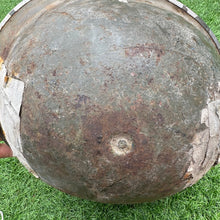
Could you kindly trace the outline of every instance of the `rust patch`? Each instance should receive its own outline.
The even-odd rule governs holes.
[[[75,103],[77,104],[74,105],[76,109],[78,108],[82,108],[80,107],[87,105],[90,100],[91,99],[87,96],[83,95],[77,95],[76,99],[75,97]]]
[[[3,51],[2,56],[4,59],[4,61],[7,57],[9,53],[10,49],[7,47],[5,47]]]
[[[155,44],[151,43],[153,44],[143,44],[137,45],[133,47],[131,47],[125,48],[125,55],[129,57],[142,56],[147,58],[151,58],[153,52],[156,56],[156,64],[158,65],[161,58],[161,56],[165,55],[165,51],[164,46],[159,45]]]
[[[95,115],[91,117],[86,117],[83,121],[83,132],[86,143],[89,143],[90,147],[89,151],[93,151],[95,149],[96,153],[98,151],[103,156],[108,157],[110,161],[114,161],[115,164],[118,164],[118,160],[114,153],[113,154],[110,142],[111,138],[118,137],[125,137],[130,140],[129,143],[130,143],[132,139],[133,149],[129,154],[128,153],[125,159],[121,158],[121,166],[123,166],[123,160],[124,162],[124,166],[127,167],[131,166],[130,171],[132,173],[132,166],[146,166],[146,161],[139,159],[134,163],[127,163],[127,161],[131,161],[139,155],[139,151],[144,151],[143,143],[148,146],[148,141],[146,137],[138,133],[138,127],[136,118],[134,113],[130,113],[122,111],[119,112],[107,112],[100,115]],[[152,154],[152,149],[148,148],[148,154]],[[145,156],[145,160],[153,156]],[[94,163],[98,163],[94,161],[95,157],[93,160]],[[134,172],[138,172],[135,169]],[[144,163],[141,165],[139,164]]]
[[[1,58],[3,57],[0,57],[0,69],[1,71],[1,66],[4,62],[5,61]]]
[[[36,64],[33,62],[31,62],[27,67],[27,74],[32,74],[34,71],[36,67]]]
[[[181,185],[184,179],[192,178],[190,173],[186,173],[189,163],[189,155],[183,153],[188,151],[190,140],[189,133],[194,131],[197,107],[191,99],[177,99],[174,92],[180,89],[189,89],[195,85],[183,82],[183,74],[187,73],[188,59],[182,69],[170,59],[177,59],[181,64],[185,55],[178,52],[176,57],[172,56],[175,52],[166,53],[165,49],[172,48],[173,42],[164,45],[160,37],[156,37],[156,33],[146,34],[153,30],[142,23],[144,17],[152,21],[152,11],[154,19],[161,10],[149,10],[141,6],[136,8],[143,16],[136,15],[134,21],[130,23],[130,18],[120,16],[118,4],[108,4],[102,7],[98,1],[92,1],[87,4],[70,3],[73,7],[69,10],[70,2],[52,10],[55,5],[51,4],[46,8],[36,4],[36,8],[41,10],[35,17],[28,20],[29,24],[33,31],[28,30],[29,36],[22,32],[15,31],[22,40],[18,47],[8,47],[9,43],[3,45],[1,55],[5,46],[4,56],[13,55],[19,59],[9,59],[9,66],[18,72],[25,83],[25,89],[21,119],[21,131],[24,154],[46,181],[67,192],[83,197],[105,202],[136,202],[154,199],[170,194],[182,189]],[[120,156],[112,151],[112,144],[122,151],[128,149],[127,153]],[[145,28],[142,36],[136,38],[128,37],[126,33],[137,33]],[[204,67],[200,72],[202,78],[203,71],[210,72],[210,76],[215,76],[214,72]],[[166,22],[166,14],[163,10],[163,16],[159,16],[158,24],[162,21]],[[60,46],[61,55],[53,50],[57,42]],[[203,83],[205,88],[214,81],[213,77]],[[79,45],[67,43],[72,39],[79,39]],[[37,20],[40,29],[46,32],[42,35],[34,24]],[[133,7],[125,7],[125,13],[132,13]],[[129,46],[121,52],[121,43]],[[53,64],[46,65],[45,55]],[[66,18],[72,18],[81,19],[80,23]],[[178,31],[181,22],[172,27]],[[106,41],[101,43],[96,41],[99,37]],[[69,34],[58,39],[66,30]],[[187,55],[191,48],[183,48]],[[109,26],[113,33],[107,31],[105,27]],[[80,71],[75,71],[74,66],[80,67]],[[98,26],[102,23],[106,26],[102,29]],[[52,14],[59,10],[63,10],[59,14]],[[28,76],[24,73],[33,74],[33,77]],[[12,67],[14,60],[17,68]],[[50,26],[50,21],[54,21],[54,25]],[[87,60],[96,60],[88,64]],[[172,16],[168,12],[167,19]],[[80,49],[80,57],[76,54]],[[106,50],[110,52],[104,57]],[[166,72],[170,72],[170,80]],[[77,73],[82,77],[77,79]],[[173,31],[173,38],[177,32]],[[88,74],[85,79],[83,73]],[[169,107],[165,108],[165,101]],[[45,75],[41,75],[43,69]],[[63,23],[63,27],[58,24]],[[153,67],[159,65],[157,69]]]
[[[68,17],[72,20],[78,20],[76,19],[69,13],[62,11],[61,12],[59,11],[55,12],[52,13],[55,13],[60,14],[64,16]],[[47,8],[49,9],[53,9],[53,7],[49,7],[51,8]]]
[[[185,7],[181,8],[179,6],[175,5],[172,3],[170,3],[171,6],[174,10],[175,12],[176,10],[177,14],[181,14],[185,16],[190,16],[187,12],[186,8]]]
[[[188,172],[187,171],[183,177],[183,180],[188,180],[188,181],[193,178],[192,173]]]
[[[80,64],[83,66],[85,66],[86,62],[81,58],[80,59]]]
[[[131,185],[135,184],[141,187],[146,184],[155,184],[155,195],[158,190],[158,184],[161,184],[161,195],[167,195],[168,191],[172,192],[172,187],[181,185],[181,175],[183,166],[178,164],[177,156],[177,152],[165,144],[158,153],[156,147],[157,141],[155,138],[156,133],[160,133],[162,132],[155,130],[163,127],[165,120],[160,112],[150,110],[151,107],[142,105],[137,105],[135,111],[126,111],[122,110],[114,112],[105,111],[99,112],[99,115],[88,112],[86,117],[83,118],[82,125],[82,133],[85,140],[84,146],[86,150],[87,159],[91,162],[91,166],[96,170],[87,174],[89,179],[96,182],[97,189],[104,193],[115,193],[116,191],[119,196],[121,191],[131,193],[132,189]],[[112,149],[111,142],[110,140],[115,138],[120,136],[120,140],[130,139],[129,145],[132,141],[132,150],[119,157]],[[137,115],[138,111],[144,117],[146,122],[154,124],[154,126],[144,123],[141,119],[138,120]],[[147,136],[141,132],[143,127],[152,127]],[[160,176],[166,176],[168,183],[166,184],[160,178]],[[152,171],[153,167],[158,167],[156,177]],[[120,144],[123,148],[128,146],[128,141],[126,144],[121,142]],[[134,180],[138,177],[139,183],[134,183]],[[136,192],[142,194],[147,189],[143,187],[143,192]],[[148,113],[147,118],[143,112]],[[166,135],[165,131],[161,136]],[[169,135],[169,141],[172,139]],[[148,176],[144,173],[149,173],[149,176]],[[173,181],[169,181],[170,177]]]
[[[57,74],[56,68],[52,73],[53,76],[56,76]]]
[[[60,130],[51,129],[59,127],[57,123],[60,119],[56,115],[41,104],[44,109],[44,114],[36,116],[25,114],[26,128],[22,126],[22,130],[25,131],[27,138],[23,136],[23,142],[27,142],[25,155],[30,158],[35,155],[31,160],[31,164],[35,166],[40,173],[44,173],[49,178],[55,179],[59,184],[63,184],[63,189],[67,192],[74,194],[74,190],[71,189],[73,181],[80,191],[75,194],[81,197],[88,198],[80,188],[83,184],[87,184],[86,190],[88,194],[102,202],[109,202],[104,198],[105,194],[112,202],[119,203],[125,200],[131,203],[143,201],[146,201],[146,193],[149,193],[149,201],[175,192],[181,187],[182,179],[186,170],[184,166],[185,162],[178,161],[178,157],[185,158],[180,152],[175,150],[170,147],[172,138],[170,132],[163,131],[167,119],[161,110],[155,109],[155,105],[146,105],[142,104],[141,97],[137,95],[137,102],[135,106],[135,110],[124,110],[121,105],[119,110],[113,110],[109,106],[104,107],[93,104],[90,98],[84,95],[77,95],[69,107],[69,98],[64,99],[67,107],[66,112],[71,111],[76,113],[69,118],[70,122]],[[116,155],[112,150],[111,144],[110,140],[115,137],[120,137],[128,139],[132,141],[132,150],[121,156]],[[39,102],[34,102],[32,106],[25,102],[25,111],[29,112],[35,112],[35,109],[39,108]],[[32,139],[36,143],[30,148],[31,155],[27,155],[31,145],[28,141],[31,134],[36,134]],[[159,151],[156,146],[159,141],[159,136],[163,137],[167,135],[167,139],[160,144]],[[128,144],[123,142],[117,142],[123,150]],[[44,102],[42,97],[35,91],[35,96],[42,99],[40,103]],[[33,129],[28,128],[30,122],[36,125]],[[151,128],[148,132],[143,133],[143,128]],[[58,179],[65,179],[64,183],[59,182]],[[38,118],[42,118],[40,124]],[[53,174],[52,169],[57,171]],[[47,166],[47,170],[43,168]]]
[[[35,92],[35,96],[39,99],[41,99],[42,95],[37,91]]]
[[[5,85],[7,85],[11,79],[11,77],[7,76],[5,76],[4,79]]]
[[[51,10],[55,8],[56,6],[60,4],[59,2],[56,2],[52,3],[46,6],[45,9],[47,10]],[[64,13],[66,13],[65,11]]]

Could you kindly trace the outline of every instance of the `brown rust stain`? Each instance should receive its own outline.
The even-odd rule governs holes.
[[[6,60],[11,49],[13,44],[14,44],[15,40],[16,39],[13,39],[6,44],[5,45],[5,46],[2,52],[1,56],[3,60]]]
[[[131,47],[125,48],[125,55],[128,57],[143,56],[147,58],[150,58],[153,52],[156,56],[156,64],[158,65],[162,56],[165,55],[165,50],[164,46],[155,44],[154,43],[150,44],[146,44],[148,43],[144,44],[139,44],[135,46]]]
[[[165,197],[169,193],[175,193],[177,189],[181,188],[185,171],[186,170],[182,162],[176,160],[183,155],[179,152],[174,150],[169,144],[172,138],[171,132],[167,132],[163,131],[168,119],[164,113],[163,108],[159,109],[157,101],[144,105],[142,97],[137,94],[133,109],[126,110],[120,105],[117,111],[112,107],[98,105],[93,103],[90,97],[79,94],[72,98],[71,105],[69,98],[65,97],[64,103],[66,103],[65,116],[71,111],[76,113],[70,117],[71,124],[61,129],[62,135],[56,130],[51,128],[59,128],[56,123],[59,119],[56,114],[47,109],[43,104],[38,104],[45,102],[44,97],[42,97],[35,91],[36,98],[33,100],[42,99],[30,106],[27,102],[25,106],[27,113],[34,112],[33,109],[44,108],[44,115],[39,116],[25,115],[26,125],[25,131],[27,138],[34,134],[36,135],[31,139],[36,143],[36,147],[32,147],[31,152],[40,157],[36,159],[40,165],[33,160],[34,166],[49,166],[49,171],[45,175],[52,178],[51,169],[57,170],[55,178],[65,179],[67,175],[69,180],[79,185],[86,183],[88,187],[87,190],[92,195],[98,194],[103,195],[109,195],[114,194],[112,201],[118,202],[122,191],[125,199],[126,196],[138,195],[137,201],[142,201],[142,194],[147,191],[147,186],[152,194],[152,200],[159,194]],[[112,152],[110,141],[112,138],[118,135],[131,138],[133,144],[132,151],[124,155],[116,155]],[[158,136],[162,137],[166,137],[166,143],[161,143],[159,151],[155,148],[158,142]],[[35,121],[31,118],[41,118],[41,122],[37,122],[36,127],[31,130],[27,126]],[[143,133],[143,128],[150,128],[150,131]],[[135,202],[132,198],[129,202]],[[80,195],[84,198],[84,193]],[[80,115],[77,119],[74,117]],[[137,187],[137,191],[133,186]]]
[[[43,98],[42,97],[42,95],[37,91],[33,94],[39,99]]]
[[[83,66],[85,66],[86,62],[81,58],[80,59],[80,64]]]
[[[91,151],[95,150],[100,155],[105,155],[109,160],[114,161],[114,163],[119,165],[117,160],[120,160],[120,166],[124,167],[125,169],[129,169],[129,172],[136,172],[136,166],[146,166],[146,154],[143,160],[137,157],[139,151],[144,151],[144,145],[146,146],[148,143],[148,139],[143,135],[138,133],[138,126],[136,118],[135,113],[130,113],[123,111],[118,112],[105,112],[100,115],[96,115],[89,117],[85,117],[83,124],[83,131],[84,137],[89,145]],[[119,135],[122,136],[128,136],[132,139],[134,151],[132,151],[125,156],[127,157],[120,157],[120,159],[112,153],[110,144],[110,140],[114,137]],[[149,148],[148,154],[150,155],[153,150]],[[130,162],[134,160],[137,162]],[[151,158],[152,155],[147,157]]]
[[[35,62],[31,62],[28,66],[27,64],[27,71],[26,69],[27,74],[31,74],[35,71],[36,67],[36,66]]]
[[[188,172],[186,172],[183,177],[183,180],[187,180],[188,181],[192,179],[193,177],[192,173]]]
[[[153,166],[157,165],[158,166],[165,169],[167,173],[167,180],[170,176],[177,179],[171,180],[177,185],[181,183],[180,179],[178,176],[178,172],[177,168],[172,168],[171,165],[177,163],[177,152],[170,148],[161,149],[161,151],[158,156],[156,156],[155,147],[156,141],[153,135],[154,131],[148,136],[146,136],[140,132],[142,126],[146,125],[138,122],[136,113],[132,111],[128,112],[120,110],[122,111],[110,112],[106,111],[98,115],[91,115],[84,118],[82,132],[86,141],[85,145],[87,149],[87,154],[92,164],[92,166],[97,168],[97,171],[87,175],[94,181],[98,180],[102,180],[97,183],[97,187],[106,192],[110,192],[116,190],[119,194],[123,187],[122,182],[131,181],[130,179],[137,177],[141,173],[139,177],[141,181],[147,182],[152,176],[144,176],[143,173],[147,171],[150,173]],[[119,156],[112,153],[110,142],[111,138],[118,135],[131,137],[133,144],[133,150],[125,155]],[[150,117],[156,125],[154,126],[159,127],[163,126],[164,120],[163,116],[160,113],[156,112],[152,113]],[[165,183],[161,190],[161,193],[165,193],[171,182],[167,186]],[[146,111],[146,105],[141,110],[139,106],[135,111]],[[156,182],[161,182],[159,175],[157,175]],[[116,187],[115,189],[111,188],[108,189],[109,185]],[[160,175],[165,175],[161,171]],[[152,172],[150,175],[154,175]],[[116,182],[118,184],[112,184]]]
[[[179,14],[183,14],[181,15],[192,17],[188,14],[187,9],[185,6],[182,8],[181,8],[178,6],[172,3],[169,4],[171,4],[171,8]]]
[[[4,80],[6,86],[11,80],[11,77],[7,76],[6,77],[5,75]]]
[[[72,20],[78,20],[74,18],[72,14],[71,16],[71,14],[64,11],[54,11],[56,12],[52,12],[54,13],[62,15],[68,17]],[[48,10],[53,9],[54,6],[49,5],[51,6],[48,8],[47,7]]]
[[[0,59],[0,69],[1,71],[1,66],[4,62],[3,58],[1,56]]]
[[[46,6],[45,9],[47,10],[51,10],[55,8],[56,6],[60,4],[60,2],[56,2],[52,3]],[[65,12],[64,11],[64,13],[65,13]]]
[[[8,55],[10,50],[9,47],[5,47],[3,50],[2,56],[4,60],[6,59]]]
[[[107,108],[105,109],[100,106],[92,105],[90,98],[82,95],[78,95],[72,108],[79,112],[83,111],[79,129],[73,126],[69,127],[65,137],[58,134],[57,131],[50,129],[51,122],[56,123],[57,119],[56,115],[49,113],[46,108],[42,120],[43,124],[38,124],[37,130],[41,132],[38,136],[34,129],[25,128],[27,137],[34,133],[36,137],[32,137],[37,147],[32,147],[31,152],[38,156],[32,162],[36,167],[47,166],[49,167],[45,174],[48,177],[64,179],[68,176],[70,179],[62,184],[68,186],[69,182],[73,182],[77,185],[87,184],[87,192],[92,197],[96,195],[108,195],[112,202],[120,203],[120,201],[127,198],[131,203],[142,201],[142,197],[149,187],[152,196],[152,200],[159,195],[165,196],[169,193],[175,193],[176,188],[180,187],[182,183],[179,174],[184,167],[178,165],[177,159],[180,154],[171,148],[166,148],[162,147],[159,153],[156,153],[155,146],[157,141],[154,136],[154,130],[147,136],[140,131],[142,127],[148,125],[141,120],[138,120],[137,113],[142,114],[146,121],[152,121],[156,128],[163,127],[165,122],[164,116],[150,105],[145,107],[143,104],[136,105],[136,110],[125,111],[123,108],[117,111],[111,111]],[[120,135],[130,137],[133,143],[133,150],[125,155],[119,156],[112,153],[110,142],[111,138]],[[32,115],[26,115],[25,120],[32,121]],[[77,196],[86,197],[84,193],[80,191]],[[72,144],[65,141],[72,136]],[[51,174],[50,170],[56,170],[55,177]],[[157,167],[158,174],[152,171],[154,167]],[[75,137],[80,130],[79,140]],[[35,108],[37,106],[27,106],[27,108]],[[31,112],[31,109],[27,109],[24,111]],[[67,192],[69,187],[64,187]],[[146,111],[149,115],[146,119]],[[105,202],[104,198],[99,200]],[[161,180],[162,175],[165,179]],[[49,137],[56,137],[55,139]],[[134,201],[134,194],[136,198]],[[35,95],[39,98],[38,94]],[[68,191],[72,194],[75,193]]]
[[[52,75],[54,76],[58,75],[57,74],[56,68],[54,71],[53,69]]]
[[[77,109],[82,107],[83,106],[84,106],[90,102],[90,97],[83,95],[77,95],[74,101],[76,101],[74,103],[74,107]]]

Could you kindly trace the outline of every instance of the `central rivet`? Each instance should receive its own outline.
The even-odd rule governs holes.
[[[118,148],[123,149],[127,148],[128,146],[127,145],[127,141],[125,140],[119,140],[118,143]]]
[[[117,137],[113,137],[110,141],[110,143],[113,153],[117,155],[125,155],[129,153],[130,151],[131,153],[132,147],[132,140],[130,138],[123,136],[115,136]]]

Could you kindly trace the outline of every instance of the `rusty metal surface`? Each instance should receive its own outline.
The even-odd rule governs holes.
[[[167,1],[130,1],[126,3],[114,0],[58,1],[38,1],[32,0],[11,17],[10,22],[3,27],[0,33],[0,55],[3,59],[10,77],[16,77],[25,83],[25,87],[21,112],[21,137],[24,157],[42,180],[59,189],[76,196],[106,203],[134,203],[155,200],[175,193],[192,184],[194,176],[189,168],[193,160],[193,151],[196,144],[195,137],[204,138],[207,127],[201,120],[201,111],[207,107],[207,102],[215,101],[220,79],[220,58],[218,50],[208,34],[203,28],[194,25],[195,21],[189,22],[190,17],[185,18]],[[200,166],[202,175],[216,162],[218,154],[218,146],[215,144],[207,145]]]

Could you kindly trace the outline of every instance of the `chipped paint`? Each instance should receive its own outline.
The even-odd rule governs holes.
[[[120,2],[124,3],[128,3],[128,0],[117,0]]]
[[[201,123],[206,125],[207,129],[203,131],[196,134],[193,139],[192,144],[193,148],[190,150],[189,155],[192,155],[192,160],[190,165],[185,175],[191,175],[190,181],[187,181],[186,187],[193,185],[195,183],[205,175],[213,165],[220,162],[219,156],[220,154],[219,144],[220,142],[220,116],[219,112],[220,108],[220,99],[212,102],[208,103],[207,108],[203,109],[201,113]]]
[[[1,56],[0,59],[0,71],[2,69],[2,65],[4,61]]]
[[[0,73],[0,118],[1,126],[4,132],[4,135],[9,145],[13,152],[13,156],[17,157],[22,164],[31,172],[37,177],[36,173],[34,172],[24,157],[22,153],[23,152],[20,135],[20,115],[19,117],[24,87],[24,83],[21,81],[8,76],[7,73],[6,67],[5,67],[4,63],[1,64]]]

